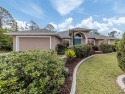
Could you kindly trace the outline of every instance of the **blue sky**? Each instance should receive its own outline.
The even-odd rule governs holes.
[[[100,33],[107,35],[109,31],[116,30],[122,34],[125,30],[125,8],[124,3],[125,5],[125,0],[0,0],[0,6],[4,7],[6,9],[11,13],[15,20],[17,20],[18,24],[20,27],[24,27],[26,22],[29,23],[30,20],[33,20],[38,23],[41,28],[45,27],[46,25],[46,24],[50,23],[53,24],[56,29],[56,30],[60,31],[75,27],[81,27],[85,28],[98,29]],[[122,35],[118,36],[121,37],[121,36]]]

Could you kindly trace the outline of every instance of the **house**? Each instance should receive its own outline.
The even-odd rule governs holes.
[[[96,45],[98,46],[101,42],[105,40],[108,44],[113,44],[115,42],[116,38],[102,35],[95,35],[88,33],[93,29],[79,28],[74,28],[72,29],[68,29],[70,30],[60,32],[56,32],[45,29],[39,29],[26,31],[12,32],[5,33],[5,34],[10,35],[13,37],[13,51],[31,50],[40,49],[44,50],[48,50],[50,49],[55,50],[57,46],[57,44],[62,44],[66,45],[65,44],[70,47],[77,44],[84,44],[93,43],[91,44]]]

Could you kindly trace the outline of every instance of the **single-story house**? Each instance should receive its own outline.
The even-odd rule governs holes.
[[[11,35],[13,38],[13,51],[31,50],[39,49],[46,50],[53,49],[51,50],[56,50],[57,44],[62,44],[66,45],[65,44],[70,47],[77,44],[84,44],[93,43],[91,44],[96,45],[98,46],[104,39],[109,44],[113,44],[117,38],[113,37],[106,36],[102,35],[96,35],[88,33],[93,29],[79,28],[74,28],[72,29],[68,29],[70,30],[60,32],[56,32],[45,29],[28,30],[27,31],[11,32],[6,33],[4,34]]]

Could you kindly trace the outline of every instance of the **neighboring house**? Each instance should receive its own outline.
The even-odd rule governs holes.
[[[31,50],[40,49],[44,50],[48,50],[50,49],[55,50],[57,46],[57,44],[62,44],[66,45],[65,44],[70,47],[77,44],[86,44],[91,43],[98,46],[103,40],[106,40],[108,44],[113,44],[116,39],[117,38],[107,36],[99,35],[93,35],[88,33],[92,30],[91,29],[81,28],[74,28],[66,31],[58,32],[50,31],[46,29],[40,29],[25,31],[15,32],[11,32],[5,33],[5,34],[13,36],[13,51]],[[74,37],[74,41],[73,39]]]

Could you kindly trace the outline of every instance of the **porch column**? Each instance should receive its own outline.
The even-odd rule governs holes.
[[[86,36],[86,44],[88,44],[88,38]]]
[[[95,38],[94,40],[94,46],[95,44]]]

